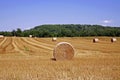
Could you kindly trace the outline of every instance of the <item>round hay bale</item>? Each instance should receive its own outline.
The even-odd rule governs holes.
[[[34,36],[30,35],[28,36],[31,38]]]
[[[0,34],[0,38],[3,38],[5,36],[1,35]]]
[[[99,39],[98,38],[94,38],[93,41],[94,43],[99,42]]]
[[[71,60],[73,57],[75,53],[73,46],[69,43],[67,42],[62,42],[58,43],[54,49],[53,54],[54,58],[57,60]]]
[[[118,40],[115,38],[111,38],[111,42],[116,42]]]
[[[58,38],[54,37],[53,36],[52,41],[56,41],[57,39]]]

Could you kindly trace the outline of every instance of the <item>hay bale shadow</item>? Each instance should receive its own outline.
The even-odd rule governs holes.
[[[56,61],[56,59],[55,58],[51,58],[52,61]]]

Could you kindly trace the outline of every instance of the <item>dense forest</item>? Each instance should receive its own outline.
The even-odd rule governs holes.
[[[120,37],[120,27],[106,27],[99,25],[88,25],[72,24],[63,24],[59,25],[60,24],[56,25],[43,25],[37,26],[29,30],[25,30],[23,31],[19,28],[10,32],[6,31],[2,32],[0,32],[0,35],[9,36],[14,36],[25,37],[29,37],[27,36],[32,35],[36,37],[77,37],[92,36],[116,36]]]

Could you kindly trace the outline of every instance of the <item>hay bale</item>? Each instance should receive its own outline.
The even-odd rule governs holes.
[[[99,39],[98,38],[94,38],[93,41],[94,43],[99,42]]]
[[[75,53],[73,46],[69,43],[67,42],[62,42],[58,43],[54,49],[53,54],[54,58],[57,60],[71,60],[73,57]]]
[[[29,35],[30,38],[32,38],[32,35]]]
[[[0,34],[0,38],[3,38],[5,36],[1,35]]]
[[[116,42],[118,40],[115,38],[111,38],[111,42]]]
[[[57,39],[58,38],[54,37],[53,36],[52,41],[56,41]]]

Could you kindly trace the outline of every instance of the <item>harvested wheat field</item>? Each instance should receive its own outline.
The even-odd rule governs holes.
[[[109,37],[99,37],[99,43],[93,43],[93,37],[86,37],[62,38],[57,38],[57,41],[53,42],[52,40],[51,42],[51,38],[35,38],[15,37],[3,37],[5,38],[0,38],[0,80],[120,80],[120,37],[117,37],[117,41],[113,43],[111,42],[111,38]],[[75,50],[75,52],[74,56],[72,60],[69,60],[55,61],[53,57],[53,50],[57,43],[59,43],[60,42],[67,42],[71,43]]]

